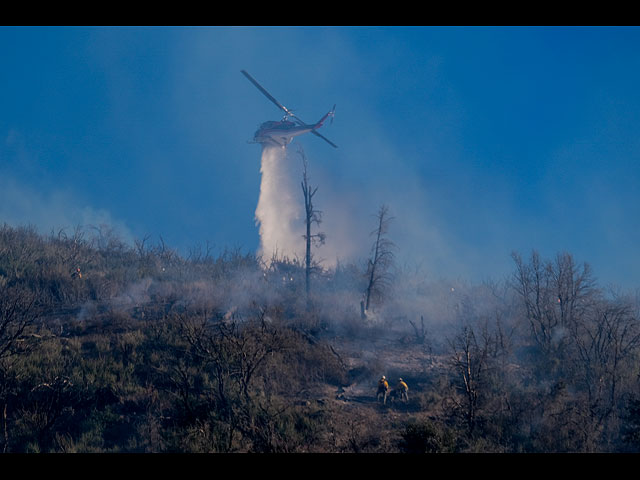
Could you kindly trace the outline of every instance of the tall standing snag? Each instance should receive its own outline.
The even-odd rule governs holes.
[[[324,233],[320,232],[312,235],[311,230],[312,224],[320,225],[322,218],[322,212],[314,209],[313,202],[313,198],[317,191],[318,187],[313,188],[309,183],[307,171],[307,162],[303,151],[299,152],[303,159],[303,179],[301,183],[305,204],[305,215],[306,233],[304,236],[306,244],[305,263],[305,287],[308,300],[310,291],[310,278],[313,267],[313,256],[311,250],[312,244],[319,246],[324,244],[326,238]]]
[[[388,206],[382,205],[379,209],[376,217],[377,228],[369,234],[375,238],[367,268],[367,285],[361,307],[362,318],[366,318],[366,313],[369,309],[373,297],[381,297],[384,287],[388,285],[390,278],[389,269],[393,263],[394,255],[393,250],[395,246],[393,242],[386,237],[392,217],[390,217]]]

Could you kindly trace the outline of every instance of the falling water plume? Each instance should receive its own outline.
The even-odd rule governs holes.
[[[255,214],[256,223],[259,227],[260,241],[259,253],[268,267],[272,258],[289,259],[302,258],[303,248],[303,214],[298,196],[299,190],[298,172],[299,166],[293,159],[294,155],[287,155],[288,149],[264,145],[262,150],[261,171],[261,182],[259,199]]]

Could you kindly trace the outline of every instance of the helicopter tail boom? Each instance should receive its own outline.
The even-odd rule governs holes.
[[[332,121],[335,114],[335,105],[334,105],[331,111],[330,111],[326,114],[314,125],[314,129],[320,128],[328,117],[332,117]]]

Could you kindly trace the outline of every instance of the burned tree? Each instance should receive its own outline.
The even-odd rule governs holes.
[[[450,362],[460,384],[458,388],[462,393],[461,399],[454,399],[455,409],[461,412],[467,426],[467,432],[470,437],[476,427],[479,397],[487,368],[488,346],[486,342],[478,341],[474,329],[466,324],[450,343],[452,354]]]
[[[516,253],[512,255],[516,265],[513,286],[523,304],[525,316],[529,323],[531,334],[540,351],[542,358],[560,360],[565,352],[568,336],[563,333],[575,329],[576,322],[581,320],[592,303],[595,290],[595,286],[589,265],[585,263],[580,268],[569,253],[558,254],[554,262],[542,260],[538,253],[534,251],[528,264]]]
[[[306,243],[305,260],[305,286],[308,299],[310,292],[310,278],[313,267],[314,269],[313,256],[311,250],[312,245],[319,246],[323,245],[325,241],[325,234],[321,232],[311,234],[312,225],[315,224],[319,226],[321,222],[322,212],[314,209],[313,202],[313,198],[317,191],[318,187],[313,188],[309,183],[307,171],[307,162],[303,152],[300,149],[300,154],[303,159],[303,178],[301,185],[304,197],[305,207],[305,218],[306,232],[304,238]]]
[[[20,285],[8,286],[6,279],[0,275],[0,401],[2,432],[3,438],[1,452],[8,452],[9,438],[7,417],[8,399],[10,395],[11,385],[16,374],[13,365],[17,356],[29,353],[37,337],[31,330],[37,315],[36,302],[37,298],[34,293]]]
[[[371,256],[368,261],[366,277],[367,277],[367,285],[361,305],[361,313],[364,319],[373,297],[381,297],[384,287],[388,285],[390,279],[389,270],[392,264],[394,257],[393,250],[395,246],[393,242],[387,238],[389,225],[393,218],[389,216],[389,207],[383,204],[379,209],[376,218],[377,227],[369,234],[375,238],[371,251]]]
[[[595,302],[589,313],[579,322],[575,322],[571,331],[576,351],[571,360],[577,375],[577,384],[586,394],[590,421],[594,423],[596,431],[600,431],[610,418],[615,420],[617,406],[621,405],[624,395],[628,392],[627,387],[634,384],[636,375],[635,367],[637,363],[640,344],[640,321],[630,301],[624,298],[608,299],[603,298]]]

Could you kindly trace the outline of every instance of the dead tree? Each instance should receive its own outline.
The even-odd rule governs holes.
[[[21,286],[8,286],[6,283],[0,286],[0,361],[17,354],[26,353],[31,344],[25,340],[30,336],[28,330],[38,315],[36,307],[36,295],[32,292]]]
[[[462,394],[461,399],[453,399],[457,411],[461,412],[467,426],[467,432],[470,437],[476,428],[479,406],[479,398],[483,390],[483,385],[488,368],[488,358],[490,346],[490,339],[485,335],[478,339],[473,328],[466,324],[450,342],[451,353],[450,364],[457,379],[458,387]]]
[[[525,311],[525,316],[529,322],[533,339],[540,348],[543,358],[561,354],[568,338],[558,332],[575,328],[575,324],[584,316],[586,308],[590,307],[595,290],[594,281],[588,264],[578,267],[569,253],[558,254],[554,262],[542,260],[538,253],[534,251],[528,264],[515,252],[512,256],[516,265],[513,285],[523,304]]]
[[[623,393],[625,384],[633,384],[634,368],[640,345],[640,320],[634,312],[630,301],[621,298],[613,300],[602,299],[595,304],[590,313],[580,322],[576,322],[571,332],[576,348],[577,354],[573,360],[581,377],[580,381],[587,393],[591,414],[600,423],[612,415]]]
[[[5,279],[0,279],[4,282],[0,284],[0,407],[2,411],[1,421],[3,434],[2,452],[8,451],[9,439],[7,412],[10,380],[15,373],[12,362],[20,355],[28,354],[38,337],[31,329],[38,314],[36,303],[36,295],[22,286],[8,286]]]
[[[369,309],[372,297],[380,297],[385,286],[387,287],[390,279],[389,270],[393,262],[394,256],[393,250],[395,246],[393,242],[387,238],[389,225],[393,218],[389,216],[389,209],[386,205],[382,205],[379,210],[376,216],[377,224],[376,229],[369,234],[375,238],[371,251],[371,256],[368,262],[366,277],[367,277],[367,285],[361,305],[361,312],[364,319],[366,317],[366,313]]]
[[[416,341],[420,344],[424,344],[426,339],[426,332],[424,322],[424,318],[421,314],[420,321],[421,324],[419,328],[412,320],[409,320],[409,322],[413,328],[416,337]]]
[[[313,208],[313,198],[317,191],[318,187],[313,188],[309,183],[307,168],[307,163],[304,152],[300,151],[303,161],[304,170],[303,171],[303,178],[301,185],[304,197],[305,207],[305,216],[306,234],[303,236],[306,242],[305,265],[305,286],[307,298],[309,298],[310,290],[310,280],[312,269],[314,268],[312,250],[311,252],[312,245],[317,246],[323,245],[326,237],[324,233],[320,232],[313,234],[311,232],[313,224],[320,225],[322,218],[322,212]]]

